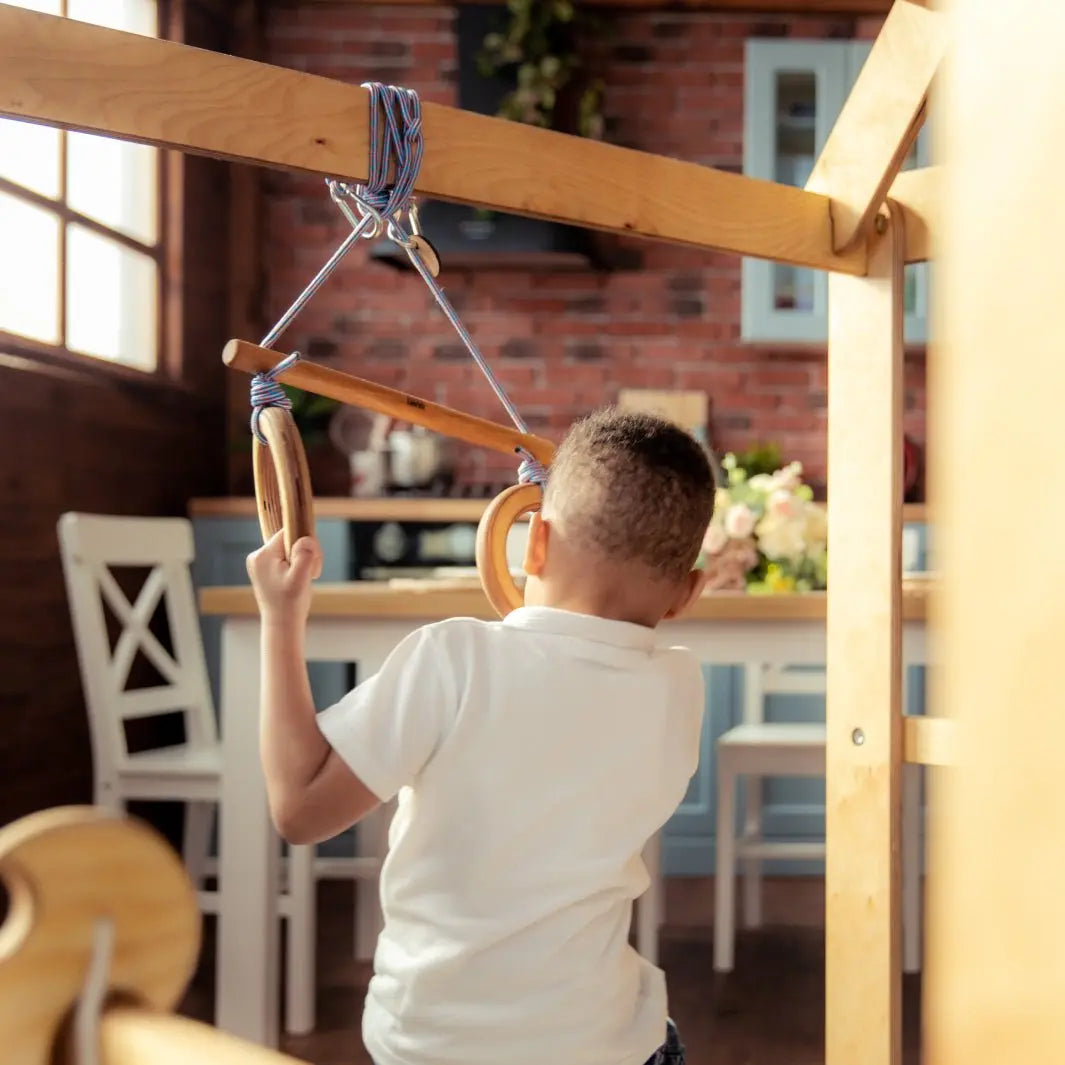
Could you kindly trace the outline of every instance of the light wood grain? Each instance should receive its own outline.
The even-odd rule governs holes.
[[[108,982],[154,1010],[174,1009],[193,974],[199,948],[200,919],[195,895],[178,856],[161,837],[143,825],[88,807],[64,807],[39,812],[0,829],[0,873],[13,901],[0,935],[0,1030],[5,1065],[44,1065],[51,1061],[56,1035],[82,991],[93,955],[96,919],[112,920],[114,935]],[[141,1065],[142,1059],[121,1055],[107,1059],[104,1065]],[[167,1065],[177,1058],[154,1057],[152,1065]]]
[[[368,145],[368,95],[361,87],[167,41],[146,38],[0,4],[0,114],[243,162],[354,181],[365,180]],[[585,227],[855,274],[865,272],[864,247],[834,251],[829,198],[802,189],[426,102],[423,106],[425,152],[416,191],[430,197],[567,222]]]
[[[957,764],[957,733],[956,722],[947,718],[914,715],[904,717],[904,760],[908,762],[942,767]]]
[[[420,398],[316,363],[301,360],[294,363],[279,379],[285,384],[419,425],[431,430],[475,445],[514,455],[522,447],[546,467],[554,458],[555,443],[532,434],[521,433],[510,427],[443,406]],[[225,347],[223,358],[228,366],[253,374],[273,370],[285,355],[243,340],[231,340]]]
[[[510,572],[507,550],[507,541],[510,530],[520,517],[539,510],[543,497],[543,490],[538,484],[519,484],[507,488],[492,501],[479,522],[476,540],[476,562],[485,595],[501,618],[524,604],[524,592],[517,585]]]
[[[210,1026],[170,1014],[149,1012],[141,1009],[117,1008],[105,1012],[101,1025],[100,1040],[102,1060],[99,1065],[305,1065],[297,1059],[262,1046],[241,1040]]]
[[[282,530],[286,557],[291,557],[292,546],[301,538],[314,535],[316,527],[312,486],[306,456],[300,435],[290,411],[277,407],[270,407],[259,413],[258,426],[268,444],[262,445],[257,438],[253,438],[253,471],[260,528],[265,543]]]
[[[925,1065],[1065,1062],[1065,925],[1061,896],[1065,875],[1065,688],[1063,678],[1065,556],[1056,541],[1065,520],[1065,496],[1046,480],[1061,448],[1062,398],[1065,394],[1065,320],[1057,252],[1065,243],[1061,174],[1065,171],[1065,63],[1065,5],[1041,0],[952,0],[956,44],[937,95],[937,133],[947,170],[942,199],[935,358],[929,360],[930,479],[934,481],[942,578],[935,619],[937,656],[930,696],[937,713],[958,724],[957,765],[932,781],[927,956],[924,990]],[[991,561],[1004,577],[990,596],[978,575]]]
[[[398,582],[366,581],[314,584],[310,614],[315,617],[341,617],[422,618],[430,621],[459,615],[491,620],[497,616],[475,577],[467,580],[406,580]],[[759,596],[740,593],[716,593],[703,596],[684,619],[723,622],[824,621],[826,614],[826,597],[824,593],[771,596]],[[218,586],[202,589],[199,594],[200,609],[205,615],[258,616],[258,611],[252,590],[247,586]],[[907,621],[924,621],[929,593],[926,581],[905,587],[902,610]]]
[[[889,196],[902,210],[905,222],[907,240],[906,259],[908,263],[932,260],[936,257],[935,236],[940,207],[940,195],[944,180],[943,166],[937,165],[912,170],[900,171],[891,185]]]
[[[895,1],[805,185],[807,190],[827,195],[832,199],[833,239],[835,250],[844,250],[865,239],[873,219],[907,155],[921,125],[928,90],[948,45],[947,21],[942,14],[906,0]]]
[[[826,1065],[901,1065],[901,884],[900,851],[902,733],[901,700],[901,527],[904,233],[901,212],[892,212],[884,234],[871,245],[869,276],[860,280],[833,274],[829,281],[829,475],[833,504],[829,511],[829,604],[827,616],[826,885]]]
[[[0,5],[0,113],[221,157],[356,181],[365,180],[368,145],[368,93],[361,87],[229,56]],[[842,255],[833,252],[828,199],[805,190],[426,102],[423,107],[425,150],[417,190],[428,196],[601,229],[859,274],[864,268],[864,248]]]

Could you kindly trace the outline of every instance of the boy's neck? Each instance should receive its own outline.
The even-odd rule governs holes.
[[[632,595],[629,589],[606,588],[594,589],[576,587],[561,589],[538,582],[538,595],[527,596],[526,603],[530,606],[541,606],[609,620],[626,622],[654,629],[662,619],[662,613]]]

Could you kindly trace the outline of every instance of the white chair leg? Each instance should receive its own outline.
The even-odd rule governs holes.
[[[661,911],[661,900],[662,889],[660,864],[661,844],[660,834],[656,833],[648,842],[644,850],[644,860],[649,876],[650,883],[644,894],[637,902],[637,949],[642,956],[653,964],[657,965],[658,959],[659,915]]]
[[[714,950],[713,968],[718,972],[730,972],[734,963],[735,909],[734,897],[735,881],[735,773],[719,753],[718,766],[719,777],[717,803],[715,889]]]
[[[202,885],[209,855],[210,836],[215,810],[215,803],[203,801],[189,801],[184,804],[184,822],[182,855],[189,877],[198,889]]]
[[[907,973],[918,973],[921,968],[921,931],[922,918],[921,895],[921,789],[922,779],[921,766],[907,763],[903,765],[902,794],[902,861],[903,971]]]
[[[751,855],[743,858],[743,908],[744,928],[759,928],[762,923],[762,862],[759,857]],[[745,778],[745,824],[743,836],[745,840],[760,840],[762,833],[762,778],[749,773]]]
[[[287,891],[289,898],[289,911],[287,919],[287,968],[285,981],[286,1001],[286,1030],[289,1034],[300,1035],[313,1031],[315,1020],[315,1005],[316,889],[314,865],[316,850],[315,846],[290,846],[288,854]]]

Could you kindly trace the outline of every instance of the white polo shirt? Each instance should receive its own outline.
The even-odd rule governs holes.
[[[522,607],[500,622],[455,619],[425,626],[401,642],[377,674],[318,716],[322,733],[348,766],[383,802],[399,794],[380,886],[385,921],[363,1017],[363,1040],[377,1065],[642,1065],[663,1041],[667,1011],[664,974],[628,946],[632,904],[649,884],[640,851],[679,806],[697,766],[704,704],[703,676],[697,660],[687,649],[665,647],[655,629],[543,607]]]

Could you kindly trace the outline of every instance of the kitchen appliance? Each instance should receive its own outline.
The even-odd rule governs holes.
[[[453,450],[449,439],[418,426],[394,428],[387,435],[388,467],[388,484],[401,488],[428,488],[439,482],[451,483],[453,479]]]
[[[433,518],[431,506],[425,508],[427,516],[405,519],[352,521],[350,527],[352,568],[351,580],[384,580],[438,578],[477,578],[475,550],[477,526],[481,510],[478,506],[460,507],[458,517]],[[395,493],[398,498],[419,499],[492,499],[510,483],[485,483],[440,489],[432,494],[421,489]],[[518,521],[508,535],[507,552],[511,572],[520,575],[528,533],[528,521]]]

